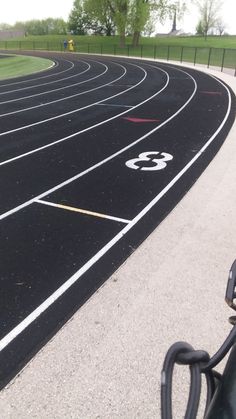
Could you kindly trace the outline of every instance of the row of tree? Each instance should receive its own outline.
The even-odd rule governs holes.
[[[221,0],[193,0],[198,8],[200,17],[196,30],[197,35],[202,35],[206,38],[210,30],[216,30],[221,36],[225,30],[225,24],[220,15],[222,4]]]
[[[25,32],[25,34],[34,35],[60,35],[67,34],[68,30],[68,23],[62,19],[58,19],[48,18],[43,20],[39,20],[35,19],[24,22],[18,21],[13,26],[6,24],[0,24],[0,30],[21,30]]]
[[[176,11],[180,14],[185,10],[185,0],[74,0],[73,8],[69,17],[69,26],[70,30],[77,34],[83,34],[92,29],[96,33],[110,35],[116,32],[120,35],[120,46],[125,46],[125,38],[127,34],[133,34],[133,46],[137,45],[142,32],[149,34],[153,32],[157,21],[163,22],[165,18],[173,16]]]
[[[149,34],[154,32],[157,21],[163,23],[167,17],[173,19],[172,31],[176,31],[176,20],[181,18],[186,11],[194,4],[197,8],[199,12],[199,21],[196,30],[197,34],[207,36],[210,30],[216,29],[221,36],[225,29],[225,25],[219,15],[221,10],[222,0],[74,0],[73,8],[70,14],[68,23],[70,30],[77,34],[85,34],[89,29],[96,33],[110,35],[116,32],[120,35],[120,46],[124,46],[126,34],[133,34],[133,46],[137,46],[141,33]]]
[[[73,6],[67,23],[62,19],[54,19],[50,18],[42,20],[32,20],[25,22],[18,22],[12,27],[4,24],[0,25],[0,29],[10,29],[23,30],[28,34],[35,35],[66,34],[69,32],[76,34],[83,35],[88,33],[101,34],[109,36],[118,33],[120,37],[120,46],[125,46],[125,39],[128,34],[133,36],[133,47],[138,45],[141,32],[149,35],[154,32],[157,21],[163,23],[167,17],[173,19],[172,31],[176,30],[176,19],[181,17],[193,2],[198,7],[200,19],[196,29],[197,33],[206,37],[210,30],[217,27],[221,35],[224,30],[224,26],[219,16],[222,0],[74,0]]]

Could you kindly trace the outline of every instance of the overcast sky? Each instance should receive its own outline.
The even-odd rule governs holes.
[[[49,17],[57,18],[60,17],[66,21],[73,6],[73,0],[6,0],[5,2],[1,1],[0,22],[5,23],[13,24],[17,21],[24,21],[32,19],[43,19]],[[236,0],[223,0],[222,3],[223,4],[220,15],[226,25],[227,32],[231,34],[236,34]],[[177,23],[177,27],[183,29],[187,32],[194,32],[197,24],[198,18],[196,9],[192,7],[188,14],[187,12],[183,21]],[[171,28],[171,22],[168,22],[164,28],[158,25],[158,32],[164,31],[168,32]]]

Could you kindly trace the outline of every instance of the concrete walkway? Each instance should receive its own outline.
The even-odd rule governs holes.
[[[177,340],[189,341],[195,348],[203,348],[213,355],[231,328],[227,321],[231,311],[224,302],[225,290],[229,268],[236,257],[236,123],[229,136],[217,155],[193,187],[164,221],[123,265],[76,314],[57,335],[53,338],[0,395],[0,410],[2,419],[107,418],[160,418],[160,377],[163,360],[168,347]],[[174,395],[176,418],[183,418],[183,408],[187,396],[184,392],[187,387],[181,383],[188,372],[184,367],[178,367]],[[223,78],[236,92],[236,78],[216,72],[215,76]]]

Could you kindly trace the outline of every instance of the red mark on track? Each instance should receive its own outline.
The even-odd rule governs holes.
[[[124,117],[122,118],[131,122],[138,123],[153,122],[160,122],[160,120],[158,119],[148,119],[144,118],[128,117]]]
[[[202,91],[199,93],[210,95],[222,95],[222,92],[212,91]]]

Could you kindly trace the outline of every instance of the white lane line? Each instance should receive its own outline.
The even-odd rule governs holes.
[[[54,103],[57,103],[63,101],[89,93],[103,88],[110,85],[110,82],[100,85],[92,89],[78,93],[59,99],[49,102],[23,109],[0,115],[0,117],[2,117],[34,109],[41,107],[45,107]],[[28,128],[28,127],[38,125],[55,119],[60,118],[67,115],[78,112],[89,107],[94,106],[94,103],[91,104],[81,108],[78,108],[67,113],[58,115],[54,117],[44,120],[39,121],[26,126],[21,127],[8,131],[7,131],[0,133],[0,136],[3,136],[13,132]],[[93,80],[100,77],[108,71],[108,67],[106,65],[106,68],[104,72],[88,80],[77,83],[75,84],[77,85]],[[117,78],[111,81],[114,82],[121,79],[126,76],[127,70],[122,65],[118,64],[116,64],[124,69],[124,71],[122,75]],[[107,99],[103,99],[103,101],[113,97],[114,96],[112,96]],[[96,102],[95,104],[96,104],[100,102]],[[122,91],[120,94],[123,93]],[[58,89],[59,90],[62,88]]]
[[[0,114],[0,117],[3,117],[16,114],[22,112],[23,112],[41,107],[43,107],[56,103],[70,99],[87,93],[96,90],[105,86],[109,84],[110,83],[105,84],[97,87],[86,91],[63,97],[63,98],[48,102],[43,103],[26,108],[21,108],[20,110],[9,112],[4,114]],[[103,72],[97,75],[86,80],[81,81],[79,82],[52,90],[30,96],[25,97],[12,100],[4,102],[1,102],[0,105],[5,104],[11,102],[22,101],[20,100],[24,99],[37,96],[46,95],[50,93],[63,90],[89,82],[98,78],[107,73],[108,69],[109,68],[105,65],[104,64],[105,69]],[[122,76],[118,78],[118,80],[124,76],[124,72]],[[117,79],[113,80],[114,81]]]
[[[169,83],[169,78],[168,73],[163,70],[157,67],[153,67],[165,73],[167,77],[167,81],[163,88],[147,99],[132,107],[127,110],[115,115],[115,116],[111,117],[96,124],[86,128],[83,130],[75,132],[75,133],[63,138],[30,151],[9,159],[4,161],[0,162],[0,166],[13,162],[19,159],[23,158],[60,143],[73,138],[78,135],[82,134],[88,131],[111,121],[127,113],[132,109],[136,109],[153,98],[158,95],[166,88]],[[136,87],[141,84],[146,77],[146,71],[142,80],[135,85],[128,89],[124,91],[109,97],[98,102],[79,109],[82,110],[99,104],[106,101],[123,94],[128,91]],[[47,121],[62,117],[67,115],[78,111],[79,110],[72,111],[57,117],[50,118],[49,120],[45,120]],[[30,125],[33,126],[34,124]]]
[[[56,75],[57,76],[71,70],[74,66],[74,63],[68,60],[62,60],[68,62],[73,65],[70,67],[64,70],[51,74],[50,74],[43,76],[35,78],[33,78],[29,80],[25,80],[14,82],[13,83],[0,85],[0,88],[3,87],[15,85],[26,83],[30,83],[29,82],[41,79],[52,77]],[[53,61],[57,64],[53,67],[56,68],[59,66],[59,62],[55,60]],[[18,90],[24,90],[24,88],[20,89]],[[4,93],[3,91],[2,95]]]
[[[80,72],[67,77],[45,83],[40,84],[26,87],[22,89],[18,89],[0,93],[0,96],[17,92],[24,90],[30,89],[31,90],[35,88],[51,84],[57,83],[63,81],[65,81],[78,76],[82,75],[90,70],[91,66],[90,64],[83,61],[84,64],[87,64],[88,67],[84,70]],[[0,105],[15,102],[29,98],[35,97],[53,92],[59,90],[66,88],[67,87],[62,87],[64,88],[50,90],[36,94],[34,94],[14,99],[12,99],[0,102]],[[74,86],[74,83],[73,85],[70,86]]]
[[[0,215],[0,220],[1,220],[17,212],[30,205],[35,201],[43,198],[61,188],[73,182],[83,176],[103,165],[119,155],[123,153],[145,139],[165,125],[170,121],[176,117],[189,103],[195,95],[197,89],[197,85],[195,80],[191,77],[194,83],[194,90],[192,94],[182,107],[177,110],[173,115],[159,125],[148,132],[144,135],[120,150],[101,161],[92,166],[91,166],[82,172],[70,178],[37,196],[14,208]]]
[[[82,275],[86,272],[99,260],[120,240],[150,211],[153,206],[157,204],[159,200],[163,197],[194,163],[203,153],[213,141],[224,125],[229,115],[231,106],[231,98],[229,90],[223,83],[221,83],[226,89],[228,93],[229,102],[227,111],[224,119],[214,134],[202,148],[194,157],[169,183],[136,217],[99,251],[61,286],[54,292],[50,296],[19,324],[8,333],[5,337],[0,340],[0,351],[4,349],[7,346],[18,336],[44,312],[51,306],[74,284],[80,279]]]
[[[38,199],[39,200],[35,200],[36,203],[38,203],[49,206],[65,210],[69,211],[76,212],[87,215],[100,218],[112,220],[117,222],[121,222],[127,224],[131,221],[126,219],[125,219],[109,215],[92,211],[79,208],[61,204],[57,203],[53,203],[51,202]]]

